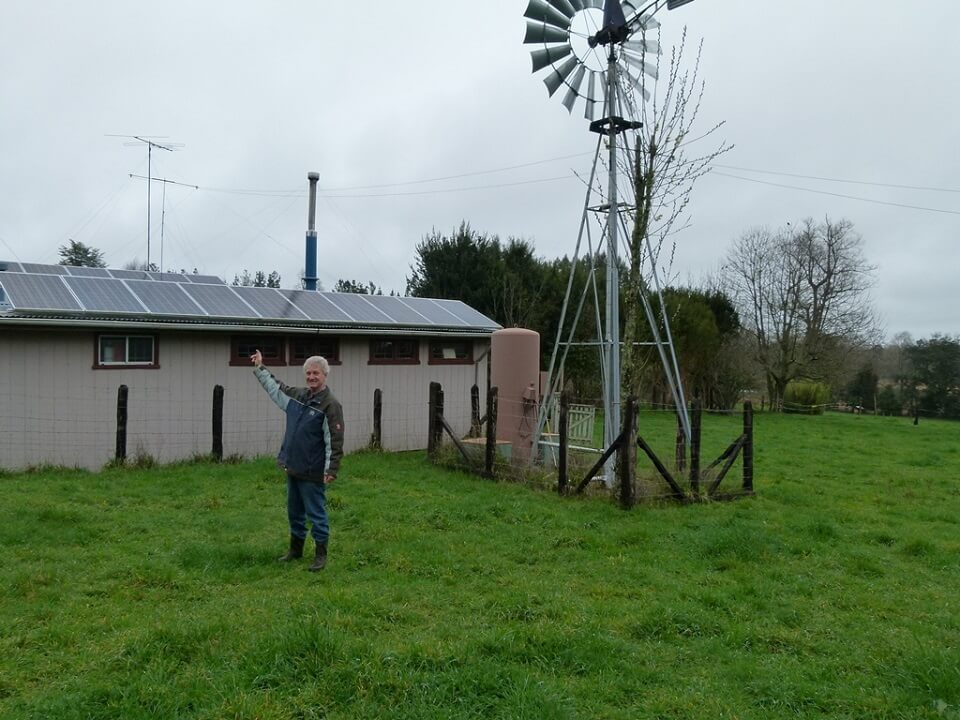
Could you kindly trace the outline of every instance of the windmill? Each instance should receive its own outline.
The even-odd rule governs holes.
[[[660,54],[659,44],[645,35],[660,25],[652,16],[664,7],[672,10],[692,0],[655,0],[641,8],[631,0],[529,0],[524,44],[539,45],[531,53],[534,74],[549,69],[544,82],[551,97],[563,89],[561,101],[570,113],[581,100],[590,131],[599,135],[560,322],[560,329],[550,362],[546,395],[540,409],[534,443],[539,443],[559,386],[562,366],[573,340],[574,331],[583,308],[586,292],[581,296],[567,342],[562,339],[582,240],[589,211],[605,212],[606,269],[604,326],[599,340],[604,408],[604,446],[613,445],[620,427],[620,361],[618,236],[622,221],[618,190],[620,136],[641,129],[640,121],[630,119],[630,94],[639,93],[644,100],[649,99],[643,76],[657,77],[656,66],[645,61],[646,54]],[[690,438],[689,418],[666,313],[662,317],[666,333],[661,337],[648,299],[641,293],[643,304],[685,435]],[[589,207],[604,137],[606,141],[608,178],[605,203],[595,208]],[[662,311],[663,304],[658,273],[647,239],[651,270]],[[613,485],[613,460],[608,462],[604,473],[606,484]]]

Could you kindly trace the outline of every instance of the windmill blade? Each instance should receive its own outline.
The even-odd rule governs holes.
[[[589,9],[603,9],[603,0],[581,0],[581,5],[584,10]]]
[[[628,50],[641,54],[645,53],[659,55],[661,54],[661,47],[658,41],[642,39],[644,40],[631,40],[624,43],[623,47]]]
[[[627,52],[621,54],[627,64],[645,73],[653,79],[658,79],[658,72],[656,67],[647,63],[641,58],[636,57]]]
[[[650,93],[643,86],[639,78],[630,73],[629,71],[624,73],[629,79],[631,84],[636,91],[641,93],[641,94],[646,102],[650,99]]]
[[[650,15],[644,15],[637,19],[636,23],[637,27],[643,30],[653,30],[660,27],[660,22]]]
[[[548,3],[567,17],[568,19],[573,17],[576,14],[577,10],[569,0],[547,0]]]
[[[548,90],[548,94],[552,97],[570,74],[580,63],[578,59],[574,56],[565,61],[560,67],[555,68],[553,72],[544,79],[544,83]]]
[[[586,67],[581,64],[573,78],[568,84],[568,90],[562,102],[571,114],[573,106],[579,94],[579,90],[586,72]]]
[[[572,46],[567,42],[566,44],[557,46],[543,48],[531,52],[533,68],[532,72],[535,73],[547,66],[555,63],[572,52]]]
[[[596,100],[595,89],[596,73],[591,71],[589,75],[587,93],[585,97],[586,106],[584,115],[585,119],[592,122],[595,118],[595,112]]]
[[[523,44],[536,44],[563,43],[569,41],[569,31],[540,22],[535,22],[527,20],[526,31]]]
[[[566,16],[544,0],[529,0],[529,3],[524,13],[524,17],[534,20],[538,20],[548,25],[554,26],[558,28],[568,29],[570,24],[570,18]]]
[[[580,0],[570,0],[571,6],[578,12],[584,10],[584,3]]]

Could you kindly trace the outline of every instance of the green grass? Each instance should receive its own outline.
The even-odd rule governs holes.
[[[329,493],[333,530],[328,570],[315,574],[274,562],[285,546],[284,485],[270,460],[228,465],[198,464],[93,473],[53,470],[0,476],[0,718],[868,718],[960,718],[960,425],[873,417],[756,416],[756,497],[728,503],[641,506],[627,513],[605,498],[565,498],[517,484],[497,483],[428,466],[422,454],[357,454],[345,459],[341,477]],[[704,418],[705,463],[738,434],[739,418]],[[674,421],[670,415],[642,414],[641,431],[669,458]]]

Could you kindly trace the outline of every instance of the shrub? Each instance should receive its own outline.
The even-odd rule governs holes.
[[[784,396],[784,412],[811,414],[822,414],[831,397],[831,392],[829,387],[823,383],[812,381],[791,381],[786,388]]]
[[[880,414],[890,416],[898,416],[902,414],[902,404],[898,398],[893,386],[888,384],[879,391],[877,398],[877,409]]]

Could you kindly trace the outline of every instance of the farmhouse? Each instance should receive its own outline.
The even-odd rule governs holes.
[[[461,302],[441,299],[409,298],[232,286],[213,276],[0,262],[0,468],[14,469],[45,464],[98,468],[114,458],[117,443],[118,401],[121,386],[126,386],[126,453],[169,462],[211,452],[215,387],[222,386],[222,439],[224,456],[273,454],[280,445],[283,418],[252,376],[249,355],[259,348],[272,372],[287,384],[302,384],[302,362],[311,355],[324,355],[332,365],[328,383],[344,406],[346,452],[367,446],[373,430],[374,391],[382,393],[382,446],[396,451],[426,447],[429,382],[441,382],[445,392],[445,416],[457,432],[469,431],[471,385],[486,386],[490,336],[500,325]]]

